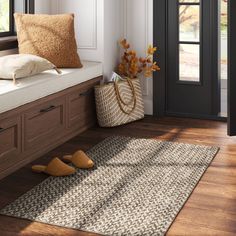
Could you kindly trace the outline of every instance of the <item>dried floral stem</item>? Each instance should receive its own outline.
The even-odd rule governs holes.
[[[145,78],[151,77],[153,72],[156,71],[160,70],[159,65],[158,67],[157,63],[152,60],[153,56],[157,50],[157,48],[152,46],[152,45],[149,46],[147,52],[147,56],[144,58],[140,57],[139,59],[137,56],[136,51],[130,49],[130,45],[125,38],[120,43],[121,47],[124,49],[124,53],[122,57],[121,58],[121,62],[119,65],[119,72],[121,76],[123,76],[128,77],[132,79],[137,78],[138,75],[143,74]]]

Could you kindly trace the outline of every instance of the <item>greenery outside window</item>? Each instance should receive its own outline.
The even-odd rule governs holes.
[[[14,11],[13,1],[11,0],[0,0],[0,36],[8,36],[13,35],[14,31],[13,33],[14,29],[12,20],[13,18],[13,9]]]
[[[15,48],[17,47],[17,41],[15,35],[16,35],[15,31],[14,18],[14,12],[30,13],[33,14],[34,12],[34,0],[0,0],[0,50],[5,50]]]

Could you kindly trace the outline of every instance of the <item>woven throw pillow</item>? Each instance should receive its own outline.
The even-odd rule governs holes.
[[[34,55],[22,54],[13,54],[15,55],[11,55],[0,57],[0,78],[3,79],[9,79],[14,81],[15,84],[16,80],[16,79],[30,76],[35,75],[47,70],[54,69],[59,73],[61,72],[52,63],[45,59]]]
[[[15,13],[14,15],[16,24],[19,49],[19,54],[31,54],[39,56],[45,58],[51,62],[55,65],[60,68],[81,68],[82,66],[77,50],[74,27],[74,14],[50,15],[40,15],[23,14]]]

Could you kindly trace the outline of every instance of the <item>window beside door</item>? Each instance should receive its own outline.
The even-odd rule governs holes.
[[[11,34],[11,14],[12,8],[11,1],[7,0],[0,0],[0,36],[5,36]]]
[[[200,7],[200,0],[179,0],[179,80],[181,81],[200,82],[200,58],[201,54],[200,49],[201,51],[200,41],[201,33],[200,16],[201,12]]]
[[[14,23],[14,18],[13,16],[14,12],[23,13],[29,13],[33,14],[34,12],[34,0],[0,0],[0,51],[2,51],[17,48],[18,44],[15,35],[16,37],[16,31]]]

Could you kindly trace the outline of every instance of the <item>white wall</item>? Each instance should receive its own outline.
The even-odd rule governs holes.
[[[62,0],[53,0],[52,5],[53,12],[51,12],[55,14],[60,13],[75,13],[75,25],[76,35],[79,53],[81,58],[84,60],[102,61],[103,59],[103,17],[104,13],[103,4],[103,0],[68,0],[70,1]]]
[[[120,52],[118,42],[120,38],[127,38],[137,52],[141,56],[145,56],[148,44],[153,44],[153,0],[68,0],[51,0],[51,13],[75,13],[76,19],[75,27],[79,53],[82,59],[86,60],[99,61],[103,62],[104,66],[104,77],[108,78],[119,62]],[[142,79],[142,84],[144,97],[145,109],[145,114],[153,114],[153,90],[152,92],[153,83],[153,79]],[[40,4],[40,1],[44,3],[46,2],[41,0],[37,0]],[[38,7],[42,12],[42,8]]]
[[[35,13],[38,14],[50,14],[52,10],[51,7],[51,1],[54,1],[52,0],[46,0],[48,1],[42,0],[35,0]]]
[[[80,57],[84,60],[99,61],[104,63],[104,77],[108,78],[119,62],[120,52],[118,41],[122,38],[127,38],[137,52],[141,56],[145,56],[148,44],[152,44],[153,32],[153,0],[47,0],[36,0],[36,13],[50,14],[67,13],[74,13],[76,18],[75,25],[76,31],[76,35]],[[153,102],[152,79],[142,80],[145,108],[145,114],[153,114]]]
[[[123,30],[121,22],[121,19],[122,15],[121,15],[123,8],[120,0],[104,0],[104,56],[103,60],[104,66],[104,75],[105,79],[110,78],[111,74],[116,68],[119,62],[120,56],[120,51],[119,42],[122,36],[122,32]]]
[[[122,19],[123,29],[123,37],[128,39],[127,40],[131,43],[132,47],[136,50],[140,56],[145,56],[147,48],[149,44],[153,44],[153,0],[123,0],[123,15]],[[145,113],[152,115],[153,113],[153,79],[142,79],[143,96],[144,100],[145,108]]]
[[[122,1],[116,0],[72,0],[68,1],[62,0],[54,0],[52,4],[53,13],[75,13],[75,23],[76,35],[78,47],[79,54],[82,60],[86,60],[97,61],[103,62],[104,66],[104,75],[105,79],[109,77],[112,71],[118,63],[119,51],[118,43],[117,43],[121,36],[121,28],[120,19],[121,15],[120,11],[122,10],[120,6]]]

